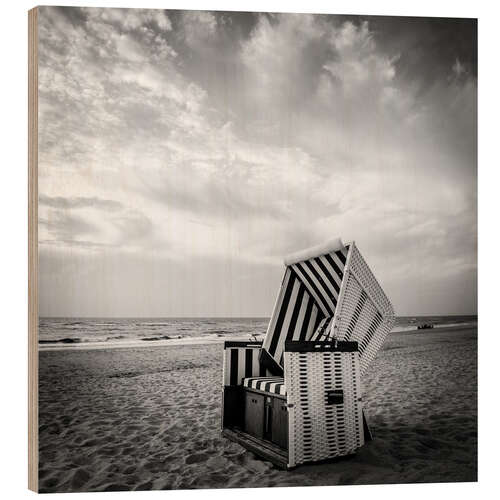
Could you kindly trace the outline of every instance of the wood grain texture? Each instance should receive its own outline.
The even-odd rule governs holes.
[[[38,492],[38,61],[37,54],[38,36],[37,21],[38,15],[37,8],[29,10],[28,17],[28,173],[28,304],[28,364],[29,368],[28,381],[28,486],[32,491]]]

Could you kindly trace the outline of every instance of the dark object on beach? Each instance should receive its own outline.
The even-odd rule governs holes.
[[[364,412],[361,394],[361,377],[381,347],[394,322],[394,311],[389,301],[353,242],[344,246],[339,239],[285,258],[285,274],[264,341],[232,342],[227,340],[224,344],[222,430],[223,436],[238,443],[282,469],[291,469],[301,464],[321,461],[351,454],[372,438]]]
[[[81,339],[77,338],[61,338],[63,339],[49,340],[39,340],[38,344],[47,344],[62,343],[66,344],[81,343]]]
[[[164,334],[164,336],[155,337],[151,337],[143,338],[140,340],[147,341],[153,341],[164,340],[168,340],[172,338]],[[178,338],[180,338],[179,336]]]
[[[417,329],[433,329],[434,327],[434,325],[432,324],[422,324],[417,326]]]

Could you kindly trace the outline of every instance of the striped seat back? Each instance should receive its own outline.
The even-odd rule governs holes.
[[[338,299],[343,278],[347,255],[349,247],[343,247],[338,250],[323,254],[313,258],[293,263],[287,267],[263,344],[260,360],[273,374],[282,375],[283,371],[283,354],[285,341],[326,340],[330,334],[332,322]]]
[[[223,377],[223,386],[234,386],[241,385],[244,378],[251,377],[264,377],[271,374],[259,361],[259,352],[262,344],[259,342],[237,342],[225,341],[224,346]]]

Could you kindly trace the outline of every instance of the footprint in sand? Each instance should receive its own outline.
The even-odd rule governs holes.
[[[198,463],[208,460],[208,456],[203,453],[199,453],[201,454],[192,454],[187,456],[185,460],[186,465],[187,464],[191,464]]]
[[[211,457],[208,461],[208,465],[213,468],[216,469],[224,469],[228,464],[228,463],[227,459],[221,456],[213,456],[215,457]]]
[[[81,443],[81,445],[82,447],[93,446],[100,444],[100,440],[96,439],[89,439]]]
[[[129,487],[125,484],[118,484],[114,483],[107,486],[102,490],[105,491],[122,491],[129,490]]]
[[[91,476],[88,471],[82,468],[75,470],[75,472],[71,480],[71,488],[75,490],[78,490],[82,488],[91,478]]]

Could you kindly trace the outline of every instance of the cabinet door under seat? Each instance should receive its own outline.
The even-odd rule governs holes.
[[[245,432],[255,437],[263,439],[264,435],[264,396],[250,391],[245,391]]]
[[[286,400],[279,398],[273,398],[272,421],[272,442],[281,448],[288,449],[288,413]]]

